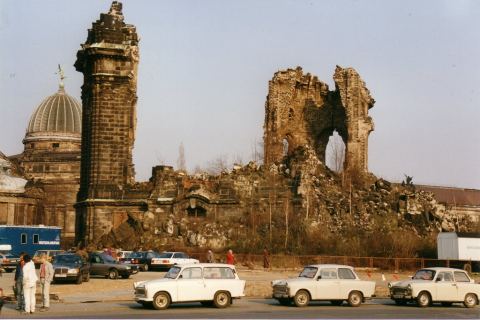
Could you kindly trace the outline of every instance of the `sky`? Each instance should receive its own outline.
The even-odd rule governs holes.
[[[369,140],[369,170],[378,176],[394,181],[401,181],[406,173],[417,183],[480,189],[480,1],[471,0],[399,1],[337,1],[241,0],[167,1],[123,0],[123,12],[127,23],[135,25],[140,36],[140,60],[138,80],[137,131],[134,152],[137,180],[148,180],[153,165],[164,164],[176,166],[180,143],[184,145],[187,167],[191,170],[197,166],[205,167],[215,158],[251,160],[253,147],[262,140],[265,101],[268,90],[268,82],[276,71],[301,66],[334,89],[332,76],[336,65],[356,68],[377,102],[370,112],[375,124]],[[0,0],[0,150],[7,155],[17,154],[23,151],[22,140],[31,114],[45,97],[55,93],[58,87],[57,63],[65,69],[67,92],[79,100],[83,77],[73,67],[77,51],[86,40],[87,30],[102,12],[108,12],[111,1],[97,0],[68,1],[62,0]]]

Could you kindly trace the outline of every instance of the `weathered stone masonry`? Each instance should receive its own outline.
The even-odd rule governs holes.
[[[319,159],[325,164],[325,152],[329,138],[336,129],[346,145],[345,165],[347,169],[355,167],[363,171],[368,171],[368,135],[373,129],[373,121],[368,115],[368,110],[374,105],[374,101],[357,72],[351,68],[342,68],[337,66],[334,76],[336,91],[329,91],[328,85],[320,81],[309,73],[305,75],[300,67],[277,72],[269,83],[269,91],[265,107],[264,144],[265,164],[270,165],[274,163],[280,164],[285,155],[285,145],[288,145],[287,153],[291,153],[296,148],[307,144],[314,147]]]
[[[111,229],[111,220],[126,218],[122,205],[139,206],[137,202],[117,201],[122,200],[126,185],[133,182],[134,172],[132,157],[136,119],[136,88],[138,59],[138,38],[134,26],[125,24],[121,4],[114,1],[108,14],[102,14],[89,31],[87,41],[77,53],[76,69],[84,74],[84,82],[82,89],[83,120],[82,127],[81,185],[77,201],[78,237],[93,240]],[[101,209],[104,205],[110,206],[113,199],[116,210]],[[95,223],[91,223],[91,219],[95,219]]]

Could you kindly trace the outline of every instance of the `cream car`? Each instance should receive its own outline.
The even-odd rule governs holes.
[[[168,308],[171,303],[180,302],[200,302],[205,306],[214,305],[219,308],[223,308],[227,307],[232,303],[232,299],[240,298],[244,296],[245,281],[239,279],[234,266],[226,264],[204,264],[200,263],[177,266],[172,267],[165,275],[164,278],[148,281],[134,282],[135,300],[144,306],[148,306],[152,305],[155,309],[160,310]]]
[[[449,306],[455,303],[463,303],[467,308],[471,308],[479,304],[480,290],[480,284],[476,284],[468,275],[464,270],[451,268],[426,268],[418,270],[414,276],[408,280],[389,283],[390,297],[399,305],[403,305],[409,302],[415,302],[421,307],[426,307],[430,305],[434,302],[439,302],[444,306]]]
[[[303,307],[308,305],[311,300],[322,300],[329,301],[334,305],[340,305],[346,300],[350,306],[356,307],[366,300],[374,296],[375,288],[375,282],[360,280],[352,267],[344,265],[321,264],[305,266],[303,270],[297,278],[272,281],[273,297],[278,300],[281,305],[290,305],[292,300],[297,307]]]

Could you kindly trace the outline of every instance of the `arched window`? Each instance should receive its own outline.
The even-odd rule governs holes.
[[[335,129],[332,134],[329,138],[328,144],[327,144],[325,156],[326,160],[326,166],[332,170],[338,173],[342,172],[344,168],[345,154],[345,144],[342,138]]]

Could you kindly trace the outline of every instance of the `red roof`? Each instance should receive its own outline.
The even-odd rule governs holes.
[[[414,185],[418,189],[433,193],[438,202],[448,204],[455,205],[476,206],[480,206],[480,190],[474,189],[469,189],[449,187],[432,186],[422,185]]]

